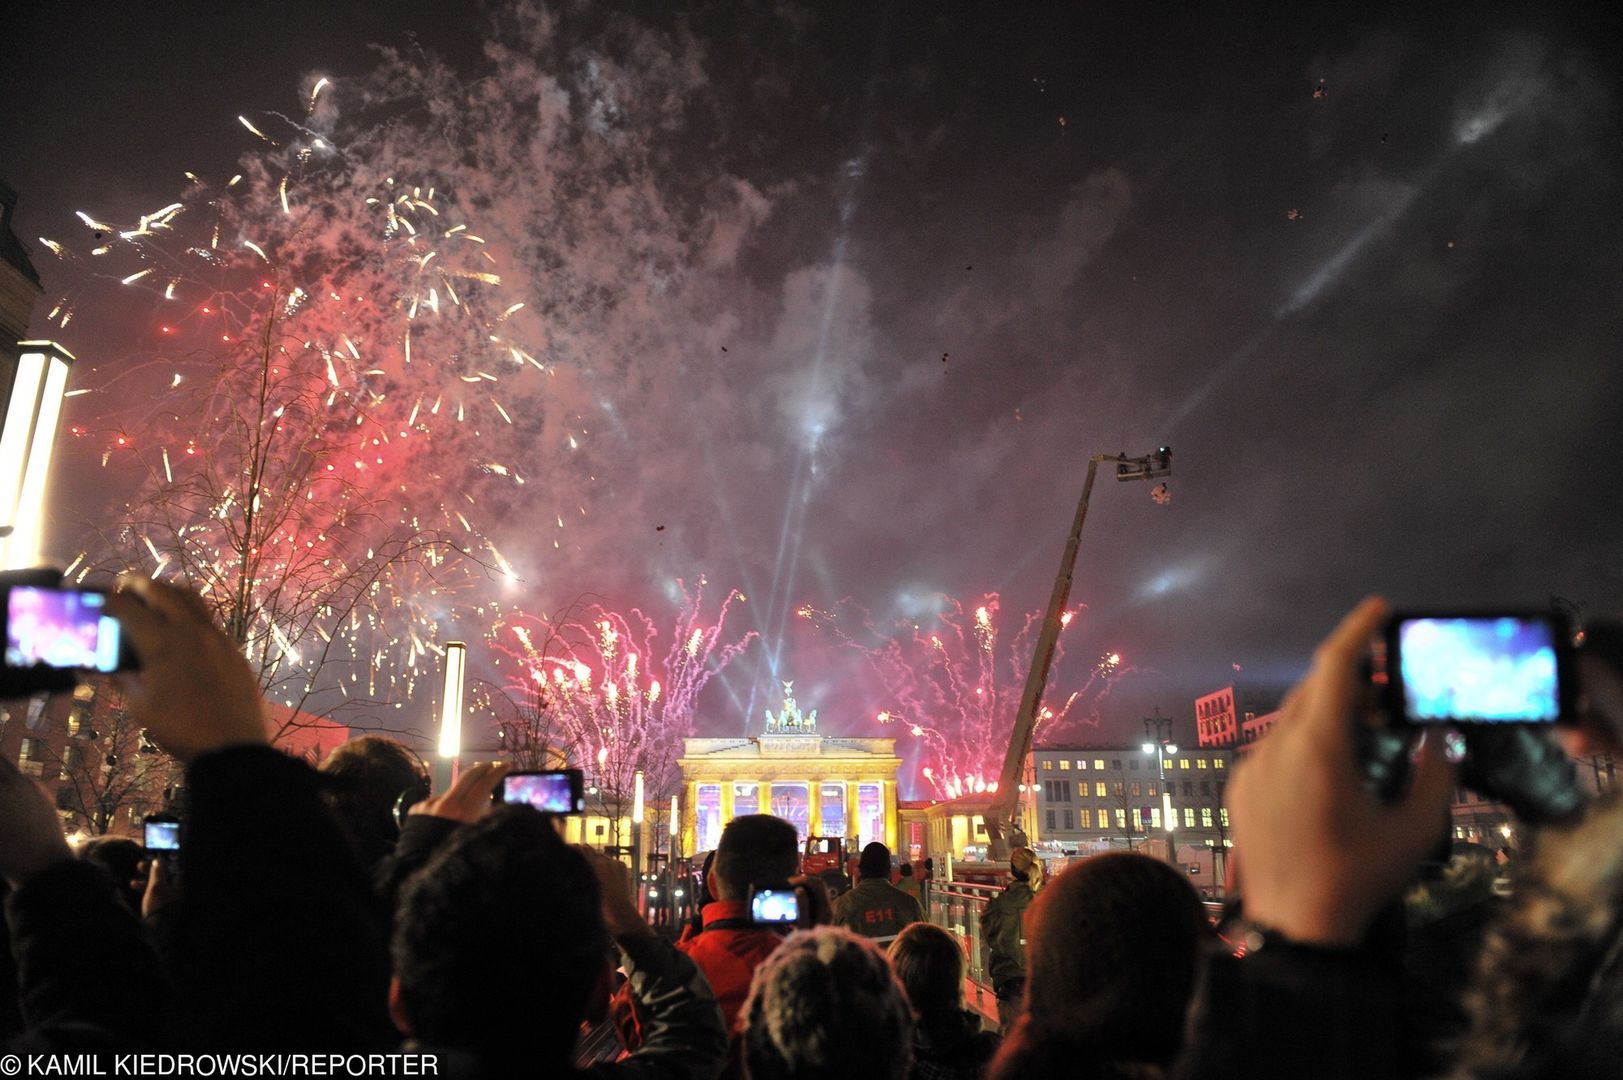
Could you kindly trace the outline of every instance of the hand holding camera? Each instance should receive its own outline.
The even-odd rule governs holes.
[[[200,596],[188,589],[137,577],[124,578],[119,591],[106,596],[105,612],[119,621],[141,663],[139,673],[128,677],[126,688],[132,714],[158,744],[183,762],[213,750],[240,745],[267,745],[269,741],[257,681],[236,643],[219,628]]]
[[[1286,699],[1277,728],[1257,744],[1227,788],[1248,918],[1302,942],[1333,946],[1356,945],[1373,915],[1410,875],[1421,857],[1433,847],[1444,829],[1453,776],[1437,736],[1422,738],[1412,780],[1397,798],[1382,799],[1365,784],[1354,742],[1367,698],[1367,684],[1359,672],[1366,645],[1388,613],[1384,602],[1370,598],[1354,609],[1316,651],[1311,671]]]
[[[832,905],[825,882],[818,877],[801,874],[782,882],[751,886],[748,900],[749,922],[762,927],[796,929],[832,923]]]
[[[1524,822],[1539,825],[1571,820],[1585,802],[1571,762],[1546,732],[1551,725],[1576,719],[1576,663],[1571,626],[1559,613],[1505,612],[1482,615],[1440,614],[1397,614],[1388,619],[1373,647],[1372,684],[1381,693],[1385,724],[1358,726],[1361,765],[1373,788],[1385,798],[1396,798],[1407,786],[1410,752],[1420,732],[1429,726],[1446,725],[1457,731],[1464,749],[1460,764],[1461,781],[1484,796],[1506,803]]]

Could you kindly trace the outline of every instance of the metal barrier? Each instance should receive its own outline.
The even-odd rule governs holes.
[[[958,939],[966,954],[969,986],[965,988],[969,1006],[995,1018],[996,1012],[995,994],[984,969],[984,951],[979,917],[988,901],[1002,891],[1002,887],[968,882],[930,882],[927,892],[927,920],[945,929]]]

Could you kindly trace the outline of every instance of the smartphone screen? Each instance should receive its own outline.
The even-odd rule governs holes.
[[[798,894],[791,888],[761,888],[752,891],[750,898],[750,917],[752,922],[770,924],[791,924],[797,922],[800,914]]]
[[[581,812],[585,807],[581,789],[582,779],[580,770],[551,770],[553,771],[512,773],[504,777],[497,795],[500,802],[528,805],[540,811],[556,814],[572,814]]]
[[[21,668],[45,667],[110,673],[120,669],[123,650],[120,623],[104,613],[106,594],[96,591],[16,585],[6,592],[5,631],[5,662],[8,667]]]
[[[145,834],[144,845],[149,852],[175,852],[180,850],[179,826],[179,821],[147,821],[144,827]]]
[[[1389,665],[1395,672],[1403,716],[1411,723],[1553,723],[1563,716],[1563,628],[1556,619],[1544,616],[1497,615],[1482,617],[1399,617],[1388,632]]]

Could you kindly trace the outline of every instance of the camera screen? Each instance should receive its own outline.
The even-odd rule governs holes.
[[[116,620],[102,613],[106,597],[100,593],[24,586],[12,587],[7,594],[5,660],[7,666],[21,668],[44,666],[63,669],[84,669],[107,673],[117,670],[120,652],[120,626]]]
[[[145,847],[150,851],[178,851],[180,847],[179,834],[180,822],[151,822],[145,823]]]
[[[1555,626],[1547,620],[1509,617],[1482,618],[1416,618],[1403,621],[1398,628],[1399,667],[1406,718],[1415,723],[1467,722],[1542,723],[1559,720],[1561,707]]]
[[[570,814],[577,811],[573,796],[571,774],[567,771],[510,775],[503,779],[501,796],[502,802],[528,805],[539,811],[556,814]]]
[[[793,889],[763,889],[753,893],[751,897],[751,920],[758,923],[792,923],[797,921],[799,914],[799,900]]]

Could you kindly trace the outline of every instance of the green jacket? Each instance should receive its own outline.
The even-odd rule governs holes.
[[[853,890],[838,897],[834,905],[834,923],[865,937],[881,939],[892,939],[908,924],[922,920],[922,911],[918,900],[882,879],[862,880]]]
[[[1025,881],[1017,880],[986,904],[980,915],[980,926],[985,969],[995,989],[1026,977],[1026,958],[1025,913],[1034,898],[1034,892]]]

